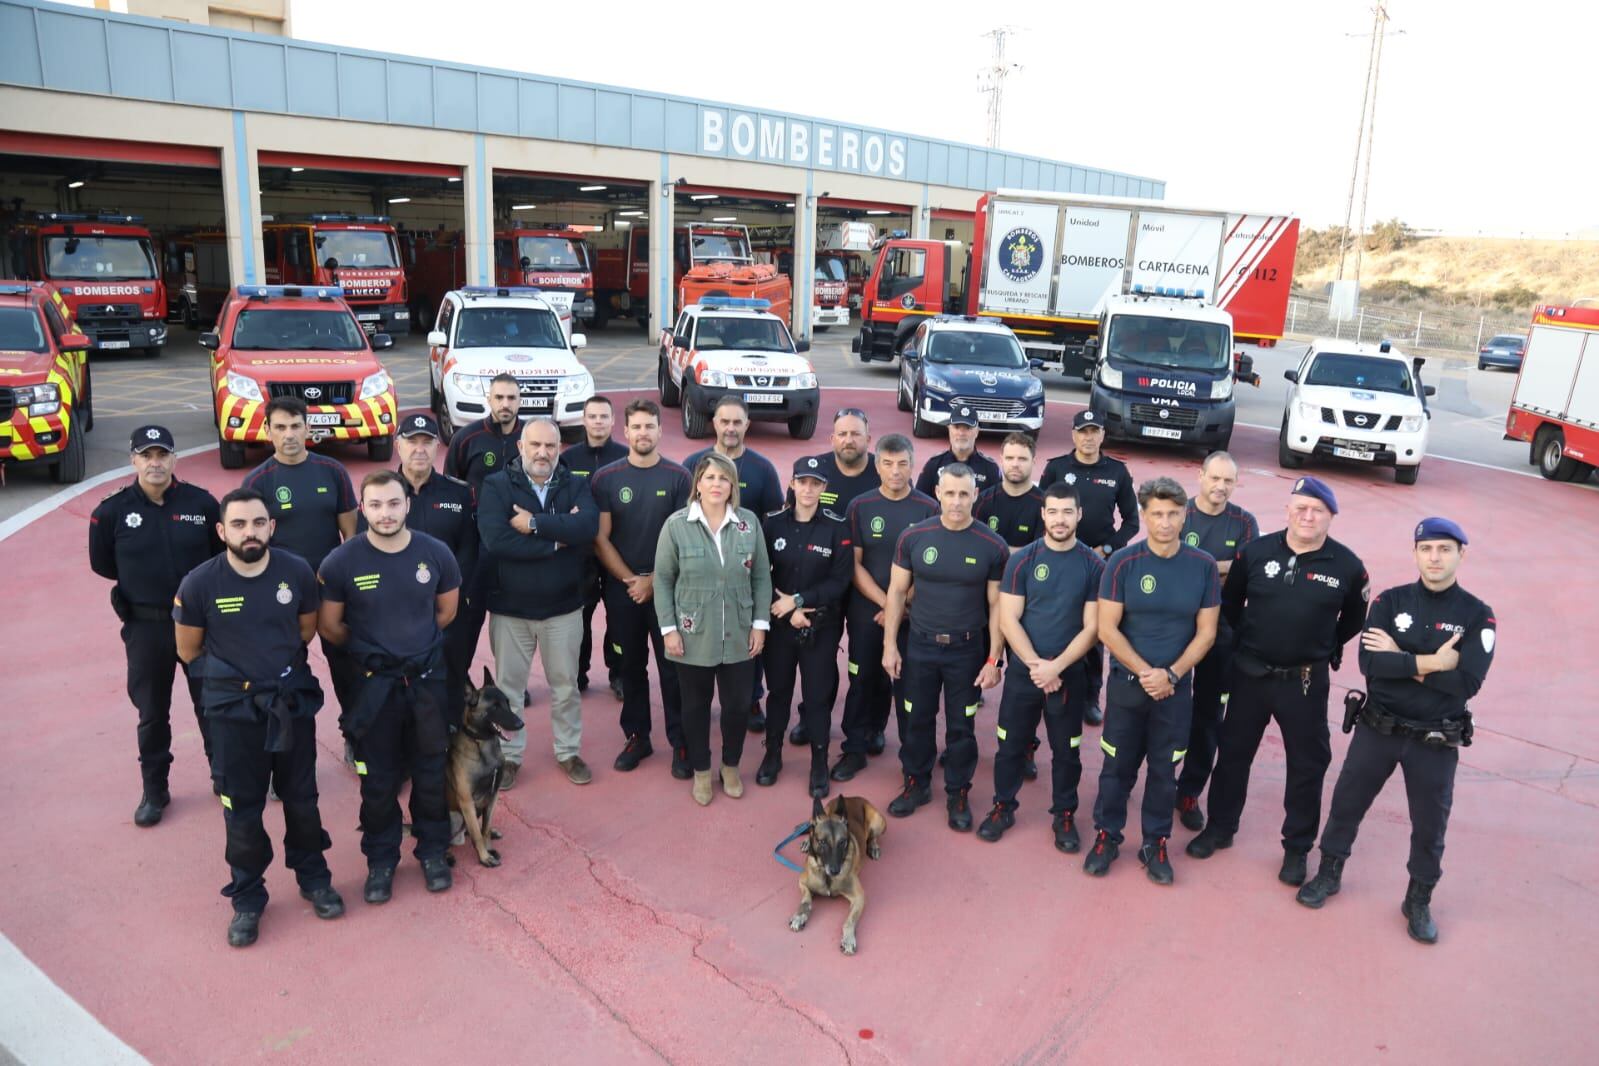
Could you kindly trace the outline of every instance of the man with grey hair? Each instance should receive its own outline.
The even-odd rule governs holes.
[[[1107,561],[1099,592],[1099,636],[1113,657],[1105,693],[1107,710],[1101,742],[1104,758],[1094,812],[1097,836],[1083,867],[1089,875],[1104,876],[1119,852],[1129,796],[1141,764],[1148,763],[1141,819],[1143,842],[1138,855],[1150,880],[1167,885],[1174,880],[1166,846],[1172,827],[1176,785],[1176,763],[1182,759],[1190,728],[1193,671],[1214,642],[1220,606],[1220,582],[1212,557],[1183,543],[1181,533],[1187,498],[1179,483],[1162,476],[1142,484],[1136,495],[1147,539],[1117,550]]]
[[[588,560],[599,526],[598,512],[587,481],[558,464],[561,441],[559,426],[547,417],[529,420],[521,431],[517,457],[484,480],[477,521],[485,549],[484,580],[497,685],[515,707],[521,703],[534,653],[538,651],[550,693],[552,728],[556,762],[573,784],[588,784],[593,775],[581,757],[581,705],[576,683],[583,632],[582,611],[589,575]],[[505,764],[500,785],[502,792],[515,785],[526,747],[525,729],[508,736],[504,744]]]
[[[1214,646],[1194,670],[1193,709],[1189,741],[1178,782],[1177,811],[1184,827],[1197,832],[1205,826],[1198,800],[1210,776],[1216,753],[1216,733],[1228,698],[1230,669],[1234,642],[1232,627],[1221,617]],[[1182,533],[1183,543],[1213,557],[1223,582],[1244,547],[1260,535],[1255,516],[1230,501],[1238,483],[1238,465],[1227,451],[1214,451],[1202,462],[1198,492],[1188,501]]]

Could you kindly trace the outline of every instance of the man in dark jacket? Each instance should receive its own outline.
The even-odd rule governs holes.
[[[558,765],[574,784],[587,784],[593,775],[580,756],[581,706],[577,685],[584,599],[589,578],[588,559],[598,528],[598,513],[588,483],[557,463],[562,438],[555,422],[542,418],[529,421],[523,428],[516,459],[484,480],[477,518],[485,553],[484,572],[496,682],[515,707],[522,699],[534,653],[539,652],[550,695],[555,754]],[[504,744],[505,765],[499,788],[506,791],[515,784],[526,746],[525,729],[509,736]]]

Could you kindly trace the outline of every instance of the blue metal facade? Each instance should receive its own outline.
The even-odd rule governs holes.
[[[976,190],[1011,188],[1163,198],[1164,181],[820,119],[589,83],[562,80],[76,8],[35,0],[0,0],[0,84],[222,108],[526,137],[688,155],[724,157]]]

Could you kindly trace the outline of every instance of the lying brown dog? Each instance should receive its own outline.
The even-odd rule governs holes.
[[[857,945],[855,930],[865,906],[865,893],[859,874],[864,855],[877,860],[880,856],[880,840],[886,830],[885,818],[864,798],[840,795],[825,809],[820,799],[814,799],[809,835],[801,841],[801,850],[808,854],[805,868],[800,880],[800,905],[788,924],[793,931],[801,931],[810,919],[813,894],[844,897],[850,901],[850,909],[844,924],[840,947],[845,954],[854,955]]]

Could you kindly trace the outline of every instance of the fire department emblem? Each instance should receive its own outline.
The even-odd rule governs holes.
[[[988,524],[991,529],[997,531],[999,527],[999,518],[996,514],[988,519]]]
[[[1012,230],[1002,239],[999,251],[999,266],[1005,277],[1014,282],[1026,282],[1035,277],[1041,268],[1043,259],[1042,241],[1034,230],[1023,226]]]
[[[485,453],[483,459],[484,465],[487,467],[492,467],[497,463],[496,453],[491,451]]]
[[[416,579],[418,583],[425,584],[431,580],[432,575],[427,563],[423,562],[418,564],[416,572]]]
[[[872,532],[880,535],[884,530],[886,526],[885,519],[881,516],[877,516],[871,519],[870,527]]]
[[[625,504],[631,502],[633,495],[632,487],[625,486],[620,490],[619,497],[620,501]]]
[[[275,491],[275,497],[278,502],[282,504],[287,504],[291,502],[292,498],[292,490],[287,486],[279,486]]]
[[[1199,536],[1196,531],[1191,531],[1185,535],[1184,540],[1185,544],[1190,547],[1197,547],[1199,543]]]
[[[906,293],[901,299],[901,303],[904,308],[909,309],[915,307],[915,297],[913,293]]]
[[[275,593],[275,597],[278,603],[284,605],[290,604],[293,598],[293,594],[289,585],[285,582],[280,582]]]
[[[1406,612],[1402,612],[1395,616],[1394,620],[1395,628],[1401,633],[1407,632],[1413,623],[1414,620],[1412,616]]]
[[[787,543],[786,538],[780,537],[774,541],[774,549],[780,552],[786,549]]]
[[[1034,579],[1041,582],[1047,580],[1049,573],[1049,568],[1047,564],[1039,564],[1035,567],[1034,574]]]
[[[1264,567],[1264,572],[1267,578],[1275,578],[1281,571],[1281,566],[1277,561],[1271,560],[1266,563]]]
[[[922,556],[924,563],[928,565],[934,564],[938,557],[938,552],[937,548],[933,546],[929,546],[924,552]]]
[[[1155,576],[1147,574],[1140,579],[1140,589],[1144,594],[1148,595],[1153,593],[1157,584]]]
[[[127,526],[132,529],[138,529],[142,524],[142,516],[137,513],[128,513],[125,517],[124,521]]]

